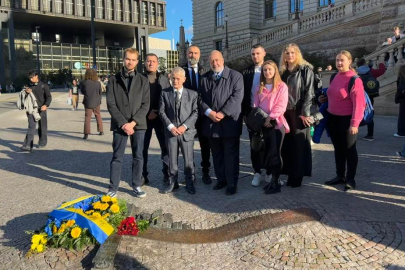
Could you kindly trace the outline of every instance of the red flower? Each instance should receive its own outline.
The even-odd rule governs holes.
[[[122,221],[118,228],[118,234],[121,235],[132,235],[137,236],[139,232],[139,230],[137,226],[136,221],[134,217],[128,217]]]

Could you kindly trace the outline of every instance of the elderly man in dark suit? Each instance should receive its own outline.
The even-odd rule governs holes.
[[[191,45],[187,50],[187,54],[188,62],[183,68],[185,71],[186,80],[183,87],[196,91],[198,91],[198,89],[201,84],[201,79],[204,72],[203,65],[199,64],[200,54],[200,49],[195,45]],[[204,136],[202,130],[202,121],[203,115],[200,115],[198,120],[196,124],[198,140],[199,140],[201,155],[202,181],[206,184],[211,184],[212,182],[211,178],[209,173],[211,164],[210,161],[210,151],[209,138]]]
[[[219,190],[227,185],[226,195],[232,195],[236,193],[239,173],[239,143],[242,130],[242,122],[241,105],[244,93],[243,79],[240,73],[225,66],[223,57],[221,52],[215,50],[211,52],[209,59],[211,70],[205,74],[202,78],[201,86],[199,90],[201,97],[199,103],[199,109],[204,116],[202,124],[203,135],[209,137],[213,155],[214,167],[217,180],[214,190]]]
[[[196,134],[195,124],[198,117],[198,92],[182,87],[185,80],[185,71],[179,67],[175,67],[171,73],[172,87],[162,90],[159,108],[159,115],[163,123],[164,127],[166,127],[165,132],[166,143],[169,156],[170,185],[165,189],[164,193],[169,193],[179,188],[178,181],[178,156],[180,147],[184,160],[184,172],[187,192],[191,194],[195,194],[195,188],[193,183],[194,171],[193,149],[194,143],[194,137]]]
[[[141,188],[142,180],[143,154],[143,150],[145,131],[147,127],[146,122],[146,116],[149,110],[150,100],[149,80],[135,71],[138,62],[139,54],[137,50],[132,48],[127,48],[124,53],[123,66],[122,70],[110,78],[107,88],[107,108],[111,115],[111,131],[113,131],[113,156],[110,167],[110,182],[108,196],[115,197],[118,189],[121,175],[123,159],[128,138],[129,137],[131,144],[133,161],[132,162],[132,181],[133,195],[139,198],[147,196]]]

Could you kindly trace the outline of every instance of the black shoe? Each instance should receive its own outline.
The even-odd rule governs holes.
[[[270,187],[271,183],[267,183],[263,188],[263,190],[266,190]]]
[[[99,132],[100,137],[101,136],[104,135],[104,132]]]
[[[209,185],[212,183],[212,180],[209,174],[210,173],[207,173],[203,172],[202,180],[204,184]]]
[[[23,146],[19,149],[23,150],[21,151],[32,152],[32,148],[31,147]]]
[[[336,185],[341,184],[346,182],[346,179],[344,177],[340,177],[338,176],[330,180],[325,182],[325,185]]]
[[[368,141],[374,141],[374,140],[373,136],[368,135],[364,137],[361,139]]]
[[[348,180],[346,183],[345,188],[344,186],[344,191],[353,190],[356,188],[356,184],[354,180]]]
[[[218,182],[213,188],[213,190],[219,190],[223,188],[228,184],[224,182]]]
[[[85,134],[83,138],[85,141],[88,137],[88,134]]]
[[[169,176],[165,175],[164,175],[163,179],[163,183],[166,185],[169,185],[170,181]]]
[[[186,183],[186,189],[189,194],[195,194],[196,191],[192,180],[187,180]]]
[[[179,185],[178,184],[176,180],[176,182],[172,181],[169,185],[163,192],[165,194],[171,193],[172,192],[176,190],[177,189],[179,189]]]
[[[228,185],[228,186],[225,193],[227,195],[232,195],[236,193],[236,189],[237,190],[235,185]]]
[[[265,191],[265,194],[273,194],[281,192],[281,186],[278,178],[273,177],[272,176],[271,181],[268,187]]]
[[[142,176],[142,180],[141,178],[142,182],[142,185],[141,186],[145,185],[149,183],[149,180],[147,176]]]
[[[45,148],[47,146],[45,145],[38,145],[37,147],[38,149]]]

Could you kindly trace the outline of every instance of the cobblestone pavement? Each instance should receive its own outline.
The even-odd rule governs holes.
[[[224,191],[214,191],[200,181],[201,171],[197,165],[197,192],[193,197],[183,188],[172,194],[166,195],[159,193],[163,188],[160,159],[157,141],[153,138],[150,151],[150,185],[145,187],[148,196],[143,199],[132,198],[129,184],[131,169],[130,154],[124,160],[123,180],[118,195],[148,212],[161,208],[163,212],[172,214],[174,220],[190,224],[195,229],[213,228],[251,216],[267,213],[273,213],[303,207],[315,209],[323,218],[318,222],[314,221],[272,229],[250,236],[223,243],[192,245],[167,243],[138,238],[123,237],[116,260],[116,269],[308,269],[312,268],[329,269],[338,268],[361,269],[405,269],[405,244],[402,240],[405,236],[405,160],[395,156],[395,151],[402,147],[403,139],[394,138],[397,117],[376,117],[375,142],[358,141],[359,163],[356,180],[358,186],[357,190],[345,193],[342,185],[336,188],[325,186],[323,182],[335,176],[333,150],[328,138],[324,136],[322,143],[313,147],[313,177],[303,179],[305,184],[300,188],[283,187],[281,194],[265,195],[260,187],[251,187],[251,177],[249,142],[245,133],[241,140],[241,163],[238,193],[233,196],[225,196]],[[105,136],[91,135],[88,140],[82,140],[84,110],[72,111],[66,103],[67,94],[55,93],[55,97],[49,112],[49,141],[46,149],[35,149],[31,154],[18,152],[25,135],[27,123],[24,113],[16,110],[0,114],[0,197],[0,269],[78,269],[86,267],[85,259],[90,251],[81,254],[51,250],[44,254],[27,259],[23,256],[29,244],[24,231],[40,228],[46,220],[46,214],[61,202],[89,194],[97,194],[106,192],[108,185],[112,135],[108,130],[110,118],[103,100],[102,111],[105,132]],[[199,165],[199,146],[196,142],[196,164]],[[97,134],[95,120],[92,124],[93,134]],[[0,98],[0,108],[5,100],[3,94]],[[365,128],[361,128],[360,137],[365,136]]]

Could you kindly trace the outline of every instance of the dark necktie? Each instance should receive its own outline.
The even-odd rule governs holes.
[[[191,70],[192,68],[192,86],[193,90],[198,90],[197,81],[196,74],[194,69],[192,66]]]
[[[179,116],[180,104],[181,96],[180,98],[180,94],[176,89],[175,91],[175,116],[177,121],[179,122]]]

